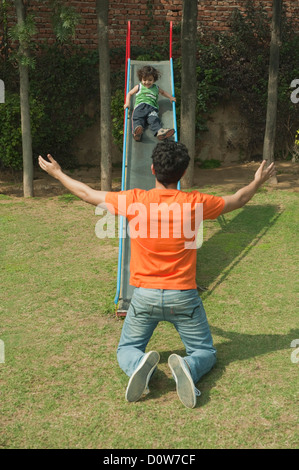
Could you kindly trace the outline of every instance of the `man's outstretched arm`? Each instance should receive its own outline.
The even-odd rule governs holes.
[[[40,156],[38,160],[40,167],[50,175],[56,179],[72,193],[84,201],[91,204],[97,206],[101,204],[103,206],[107,192],[105,191],[94,190],[87,185],[74,179],[63,173],[60,166],[54,159],[50,154],[47,155],[49,162]]]
[[[242,207],[250,200],[261,186],[270,178],[276,174],[276,170],[273,162],[265,169],[266,160],[264,160],[258,169],[255,174],[254,179],[250,184],[238,190],[235,194],[223,197],[225,204],[222,214],[229,212]]]

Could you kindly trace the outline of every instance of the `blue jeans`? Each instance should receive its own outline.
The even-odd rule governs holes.
[[[183,358],[188,363],[194,384],[213,367],[216,361],[216,350],[213,346],[213,342],[205,311],[201,300],[196,290],[172,290],[135,288],[132,298],[124,323],[117,351],[117,356],[120,367],[130,377],[138,366],[144,355],[146,347],[156,327],[160,321],[167,321],[172,323],[178,332],[185,347],[187,356]]]
[[[158,110],[152,106],[144,103],[141,103],[134,109],[132,117],[132,127],[133,133],[137,126],[141,125],[145,129],[148,124],[149,126],[155,136],[162,126],[161,121],[158,114]]]

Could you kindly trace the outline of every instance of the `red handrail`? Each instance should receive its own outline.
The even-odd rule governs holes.
[[[172,57],[172,39],[173,27],[173,23],[174,22],[170,21],[170,39],[169,52],[169,56],[171,60]]]
[[[128,57],[126,58],[130,58],[130,44],[131,28],[131,23],[132,22],[128,21],[128,29],[127,33],[128,39],[127,37],[128,43]]]
[[[131,23],[129,20],[127,26],[126,46],[126,54],[125,73],[125,87],[128,87],[127,86],[127,71],[128,59],[130,59],[130,43],[131,27]],[[125,88],[124,98],[126,101],[126,97],[127,89]]]

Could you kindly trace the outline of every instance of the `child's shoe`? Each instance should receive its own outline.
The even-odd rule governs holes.
[[[140,141],[144,130],[142,126],[140,125],[136,127],[134,131],[133,136],[134,140],[138,142]]]
[[[163,140],[168,138],[172,136],[175,132],[175,130],[173,129],[166,129],[162,128],[158,130],[157,137],[159,140]]]

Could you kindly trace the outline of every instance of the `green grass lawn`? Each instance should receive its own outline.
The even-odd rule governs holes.
[[[0,337],[5,346],[5,362],[0,364],[1,407],[0,412],[0,448],[97,448],[122,449],[279,448],[298,448],[298,363],[291,361],[291,342],[299,338],[296,287],[298,276],[298,192],[261,190],[247,206],[216,221],[207,221],[204,226],[204,244],[198,252],[197,283],[207,289],[202,295],[218,354],[218,364],[197,384],[202,394],[195,409],[187,409],[179,401],[167,362],[168,356],[173,352],[184,354],[182,343],[172,325],[161,323],[150,340],[149,349],[159,350],[161,357],[159,368],[151,382],[151,393],[137,403],[127,403],[124,396],[128,379],[117,364],[116,351],[123,320],[115,318],[113,301],[116,287],[118,239],[98,239],[95,234],[96,215],[93,207],[70,197],[25,200],[20,198],[0,197],[1,276]]]

